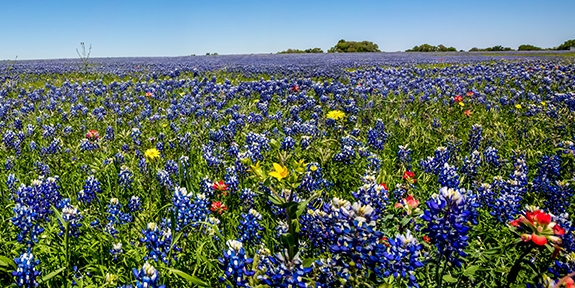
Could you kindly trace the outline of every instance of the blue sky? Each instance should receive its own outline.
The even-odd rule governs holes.
[[[574,0],[511,0],[453,1],[409,0],[303,1],[239,1],[172,1],[168,0],[110,1],[62,1],[0,0],[0,60],[77,58],[76,50],[82,42],[92,46],[92,57],[166,56],[203,55],[208,52],[222,54],[274,53],[290,48],[301,49],[318,47],[326,51],[341,39],[356,41],[368,40],[378,44],[381,51],[402,51],[424,43],[435,45],[442,44],[466,51],[473,47],[488,47],[500,45],[516,49],[520,44],[530,44],[542,47],[555,47],[570,39],[575,39]]]

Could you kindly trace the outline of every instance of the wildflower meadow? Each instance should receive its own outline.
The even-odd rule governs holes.
[[[575,242],[572,199],[575,173],[575,58],[558,55],[486,55],[470,53],[385,53],[331,54],[308,55],[251,55],[144,58],[74,59],[0,62],[0,287],[575,287]]]

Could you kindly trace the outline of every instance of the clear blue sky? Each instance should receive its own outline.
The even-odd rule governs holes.
[[[575,0],[490,0],[474,1],[462,0],[452,1],[410,0],[302,1],[247,1],[235,0],[223,1],[117,0],[113,1],[51,0],[0,0],[0,60],[33,59],[77,58],[76,50],[82,42],[92,45],[92,57],[165,56],[203,55],[207,52],[226,54],[274,53],[291,48],[302,49],[318,47],[325,51],[336,44],[339,39],[358,41],[367,40],[376,43],[382,51],[402,51],[424,43],[435,45],[442,44],[465,50],[475,47],[488,47],[499,45],[515,48],[522,44],[530,44],[542,47],[555,47],[570,39],[575,39]]]

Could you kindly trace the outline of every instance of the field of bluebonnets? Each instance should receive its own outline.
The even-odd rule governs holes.
[[[523,57],[380,53],[362,54],[209,56],[173,58],[90,59],[86,66],[79,60],[23,61],[0,63],[0,154],[3,162],[0,171],[0,286],[45,287],[433,287],[574,287],[575,245],[572,198],[575,167],[575,62],[569,57]]]

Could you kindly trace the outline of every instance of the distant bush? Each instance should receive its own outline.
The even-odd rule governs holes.
[[[513,49],[509,47],[504,47],[500,45],[496,45],[498,46],[495,46],[487,48],[480,48],[474,47],[469,50],[470,52],[485,51],[513,51]]]
[[[423,44],[419,46],[415,46],[411,49],[406,50],[406,52],[456,52],[457,50],[456,48],[452,47],[447,47],[442,44],[437,45],[439,46],[435,46],[428,44]]]
[[[520,45],[517,50],[520,51],[532,51],[543,50],[541,49],[543,48],[532,45],[526,44],[522,44],[524,45]]]
[[[284,51],[278,52],[278,54],[291,54],[310,53],[324,53],[324,52],[321,48],[317,48],[317,47],[315,48],[311,48],[303,50],[297,49],[292,49],[290,48]]]
[[[368,41],[363,41],[359,42],[353,41],[348,41],[341,39],[336,45],[328,50],[328,53],[340,53],[363,52],[381,52],[378,47],[378,45],[372,42]]]

